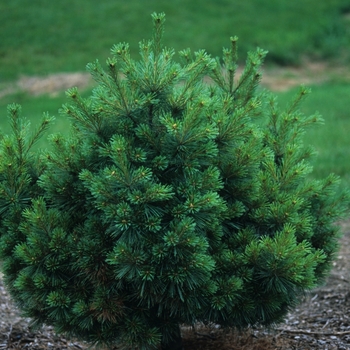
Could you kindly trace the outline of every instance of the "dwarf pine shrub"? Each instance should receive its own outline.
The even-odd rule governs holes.
[[[0,158],[0,249],[6,286],[24,315],[32,319],[34,325],[48,324],[54,326],[55,330],[84,340],[135,349],[181,349],[180,324],[213,323],[225,327],[244,327],[256,324],[268,325],[281,320],[296,303],[300,294],[320,283],[328,273],[337,247],[338,229],[334,223],[347,207],[346,195],[338,190],[338,179],[333,174],[320,181],[310,178],[312,149],[303,145],[302,134],[306,128],[320,121],[318,115],[304,116],[299,109],[299,103],[307,92],[304,87],[286,109],[281,110],[274,97],[259,88],[260,68],[266,53],[261,49],[249,54],[243,74],[236,80],[236,38],[231,38],[231,48],[224,50],[222,60],[212,58],[204,51],[193,53],[186,49],[174,60],[174,51],[161,44],[164,14],[153,14],[154,32],[152,40],[140,42],[140,60],[131,59],[126,42],[114,46],[105,70],[97,61],[86,66],[98,84],[90,97],[84,99],[75,88],[66,91],[69,101],[60,111],[62,117],[69,117],[72,126],[69,135],[55,134],[50,136],[50,149],[37,152],[32,147],[53,119],[46,115],[36,131],[32,133],[17,104],[8,108],[13,133],[2,136]]]

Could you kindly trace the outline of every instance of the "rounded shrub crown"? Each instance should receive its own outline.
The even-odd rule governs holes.
[[[32,146],[52,120],[46,115],[37,131],[31,134],[18,105],[8,106],[13,133],[2,138],[0,173],[0,249],[6,285],[20,308],[36,324],[51,324],[60,333],[67,333],[91,342],[118,344],[141,349],[166,348],[178,334],[179,324],[193,324],[197,322],[214,322],[226,327],[243,327],[258,323],[267,325],[280,320],[296,302],[299,294],[320,282],[329,269],[337,244],[337,228],[332,224],[346,208],[345,195],[337,190],[338,179],[333,175],[321,180],[311,180],[308,159],[313,152],[302,144],[302,131],[321,119],[317,116],[305,116],[298,109],[298,104],[307,92],[304,88],[286,110],[281,111],[273,97],[257,88],[260,78],[259,68],[266,53],[259,49],[249,55],[243,74],[236,80],[236,38],[231,38],[231,48],[224,51],[223,61],[215,60],[203,51],[193,53],[184,49],[175,62],[173,50],[161,46],[164,15],[153,14],[154,34],[152,40],[140,43],[140,61],[132,60],[126,43],[114,46],[105,71],[97,61],[86,66],[98,84],[89,98],[83,98],[75,88],[66,91],[70,102],[62,107],[61,114],[73,121],[70,134],[50,136],[50,151],[32,152]]]

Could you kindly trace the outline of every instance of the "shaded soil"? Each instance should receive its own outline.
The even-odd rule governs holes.
[[[186,328],[182,329],[185,350],[290,350],[294,349],[301,350],[315,349],[332,350],[350,350],[350,220],[340,223],[344,234],[341,240],[341,248],[337,258],[333,264],[333,268],[329,277],[324,285],[305,295],[300,305],[286,317],[285,322],[270,329],[258,328],[252,328],[242,332],[221,330],[218,326],[208,327],[197,325],[196,329]],[[15,350],[26,349],[32,350],[37,349],[88,349],[88,345],[84,343],[66,339],[55,335],[51,327],[44,327],[41,331],[33,332],[28,328],[29,320],[21,318],[19,312],[13,305],[8,294],[4,289],[0,274],[0,350],[7,349]]]
[[[51,74],[47,76],[22,76],[18,81],[6,84],[2,89],[0,85],[0,99],[8,95],[11,95],[17,93],[26,93],[33,96],[36,96],[44,94],[54,97],[60,93],[72,87],[77,87],[81,90],[85,89],[93,85],[92,77],[87,73],[77,72],[75,73],[63,73]]]

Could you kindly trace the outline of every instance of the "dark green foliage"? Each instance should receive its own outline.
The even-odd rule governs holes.
[[[114,46],[105,72],[98,62],[87,65],[98,85],[89,99],[82,98],[76,88],[66,92],[70,101],[60,112],[72,120],[71,136],[51,135],[52,150],[34,154],[30,152],[32,144],[50,122],[47,116],[38,131],[30,139],[17,105],[8,108],[14,134],[3,137],[1,147],[1,256],[7,287],[25,315],[32,318],[35,324],[52,324],[56,330],[93,342],[120,344],[138,349],[171,348],[170,343],[178,337],[179,324],[193,324],[197,321],[218,323],[225,327],[243,327],[257,323],[268,325],[283,318],[302,292],[320,283],[329,269],[337,247],[338,229],[333,223],[347,209],[346,195],[337,192],[338,179],[332,175],[323,180],[309,180],[311,150],[303,146],[300,136],[306,127],[319,121],[319,116],[303,116],[298,109],[299,100],[307,93],[303,88],[287,110],[280,111],[274,98],[257,90],[260,77],[259,69],[266,52],[259,50],[250,54],[243,75],[236,82],[236,38],[231,38],[231,50],[224,50],[224,68],[203,51],[192,54],[189,50],[181,51],[182,64],[173,62],[174,51],[161,46],[164,16],[154,14],[154,40],[140,43],[141,61],[135,61],[130,57],[127,43]]]

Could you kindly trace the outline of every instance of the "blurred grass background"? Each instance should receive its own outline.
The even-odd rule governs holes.
[[[339,58],[344,53],[342,48],[349,43],[348,20],[345,15],[350,9],[350,2],[346,0],[329,0],[325,1],[313,0],[294,1],[286,0],[211,0],[207,1],[195,0],[174,0],[170,1],[154,0],[101,0],[97,2],[90,0],[62,0],[58,1],[42,0],[12,0],[0,2],[0,77],[1,81],[14,79],[21,74],[43,74],[55,72],[82,70],[86,63],[95,58],[105,60],[112,45],[122,41],[130,43],[133,53],[138,52],[138,43],[141,39],[150,37],[152,25],[149,15],[153,12],[165,12],[167,16],[165,39],[166,44],[178,50],[190,47],[194,50],[205,49],[214,56],[221,55],[222,47],[228,45],[229,36],[237,35],[240,39],[240,57],[244,60],[246,52],[258,46],[269,51],[268,61],[283,64],[297,64],[303,56]]]
[[[350,60],[350,0],[307,0],[301,1],[279,0],[226,0],[192,1],[180,0],[167,1],[155,0],[101,0],[97,2],[90,0],[61,0],[56,2],[48,0],[12,0],[0,2],[0,91],[24,75],[35,75],[44,76],[52,73],[84,71],[86,64],[96,59],[105,61],[113,44],[123,41],[130,43],[132,54],[137,58],[138,42],[151,37],[152,25],[150,16],[151,12],[165,12],[167,16],[164,41],[168,47],[174,47],[177,51],[189,47],[194,51],[203,48],[214,56],[221,56],[222,48],[229,45],[229,36],[239,36],[239,59],[244,62],[247,51],[253,50],[258,46],[269,51],[265,66],[278,65],[303,65],[305,61],[319,60],[329,62],[333,65],[348,67]],[[327,124],[308,131],[305,141],[314,145],[320,155],[315,159],[314,177],[322,177],[333,171],[343,178],[343,186],[350,187],[350,84],[344,79],[332,79],[331,82],[311,86],[313,92],[304,103],[302,108],[305,113],[310,114],[319,111]],[[50,132],[67,130],[67,121],[59,117],[57,111],[66,100],[63,92],[54,97],[44,95],[35,97],[19,91],[0,97],[0,127],[6,131],[6,105],[15,102],[22,104],[24,114],[35,124],[45,110],[58,119]],[[294,89],[284,92],[278,92],[280,105],[285,105],[295,93]]]

